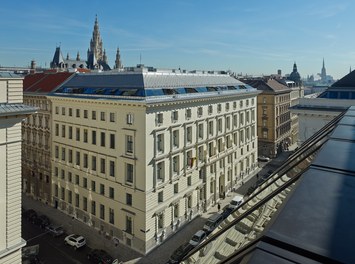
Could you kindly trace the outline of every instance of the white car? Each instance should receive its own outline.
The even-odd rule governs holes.
[[[72,234],[65,237],[64,242],[67,245],[73,246],[75,248],[73,249],[78,249],[86,245],[86,241],[84,237],[80,235],[74,234]]]
[[[266,162],[270,161],[270,158],[265,156],[259,156],[258,159],[260,161]]]
[[[236,195],[231,201],[229,205],[228,206],[229,208],[234,209],[240,206],[244,201],[244,200],[243,196],[239,195]]]

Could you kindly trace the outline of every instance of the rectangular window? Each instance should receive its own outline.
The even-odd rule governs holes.
[[[114,195],[115,197],[114,192],[114,188],[113,187],[109,187],[109,198],[114,199],[115,198]]]
[[[55,108],[55,114],[59,114],[59,107],[57,105]]]
[[[80,152],[76,151],[76,165],[80,166]]]
[[[76,128],[76,141],[80,141],[80,128]]]
[[[129,113],[128,115],[127,113],[126,120],[126,121],[128,125],[132,125],[133,123],[133,114]]]
[[[100,204],[100,218],[104,220],[105,218],[105,206],[102,204]]]
[[[213,135],[214,131],[213,126],[213,124],[214,126],[213,121],[209,121],[208,125],[210,126],[208,128],[209,132],[208,130],[209,135]]]
[[[92,132],[92,144],[95,145],[96,145],[96,132],[94,129]]]
[[[115,177],[115,162],[114,161],[110,161],[109,165],[110,163],[110,168],[109,175],[113,177]]]
[[[92,156],[91,169],[94,171],[96,171],[96,156]]]
[[[62,136],[64,139],[66,132],[65,134],[66,130],[66,126],[64,125],[62,125]]]
[[[59,124],[55,124],[55,136],[59,136]]]
[[[94,192],[96,192],[96,182],[95,181],[91,181],[91,190]]]
[[[178,193],[179,191],[178,192],[179,187],[178,189],[178,183],[175,183],[174,186],[174,194]]]
[[[213,112],[213,107],[214,106],[210,105],[208,107],[208,113],[210,116]]]
[[[68,129],[68,135],[69,133],[68,138],[71,139],[72,139],[73,133],[73,131],[72,126],[69,126]]]
[[[178,130],[174,130],[173,133],[173,140],[172,138],[173,142],[173,146],[174,148],[178,148],[179,146],[179,132]]]
[[[75,175],[75,184],[78,185],[80,184],[79,177],[79,175]]]
[[[223,129],[223,122],[221,118],[219,119],[218,120],[218,132],[220,132],[221,133]]]
[[[217,112],[220,113],[221,111],[221,104],[218,104],[217,107]]]
[[[87,189],[88,185],[87,187],[87,178],[85,177],[83,177],[83,187]]]
[[[101,141],[100,139],[100,145],[103,147],[105,147],[105,132],[101,132],[100,135],[101,135],[100,137]]]
[[[92,120],[96,120],[96,111],[92,111]]]
[[[198,107],[198,115],[200,118],[203,114],[203,108],[202,107]]]
[[[133,153],[133,136],[127,135],[126,136],[126,153]]]
[[[72,180],[72,173],[70,172],[68,172],[68,180],[71,184]]]
[[[198,125],[198,137],[201,139],[203,139],[203,135],[204,137],[203,132],[204,132],[203,129],[204,126],[202,122],[201,124]]]
[[[192,115],[191,113],[191,109],[186,109],[186,119],[190,119]]]
[[[105,121],[105,112],[101,112],[100,115],[100,117],[101,121]]]
[[[76,117],[80,117],[80,109],[76,109]]]
[[[163,114],[162,113],[158,113],[156,116],[156,119],[157,125],[163,124]]]
[[[131,183],[133,183],[133,165],[128,163],[126,163],[126,182]]]
[[[89,130],[85,129],[83,131],[83,142],[86,143],[88,142],[88,131]]]
[[[72,191],[70,190],[68,190],[68,203],[71,204],[72,204]]]
[[[57,158],[58,160],[59,156],[59,147],[57,146],[55,146],[55,158]]]
[[[80,200],[79,196],[80,195],[76,193],[75,196],[75,206],[77,207],[81,206],[79,204],[79,198]]]
[[[111,149],[115,149],[115,134],[110,134],[110,147]]]
[[[65,107],[62,107],[62,115],[65,115]]]
[[[164,152],[164,134],[161,134],[157,135],[157,151],[160,152]]]
[[[178,111],[173,111],[172,114],[172,121],[174,122],[178,121]]]
[[[110,208],[109,209],[109,222],[110,224],[114,224],[114,209]]]
[[[174,156],[173,159],[173,173],[175,174],[179,173],[179,156]]]
[[[54,176],[58,177],[58,171],[59,171],[58,167],[55,167],[54,172]]]
[[[93,201],[91,203],[91,213],[92,215],[96,215],[96,203],[97,202]]]
[[[83,197],[83,210],[86,211],[87,211],[87,197]]]
[[[62,168],[61,173],[61,179],[63,179],[64,181],[65,177],[65,172]]]
[[[163,202],[164,198],[163,195],[163,191],[160,191],[158,194],[158,203],[159,203]]]
[[[100,193],[101,195],[105,195],[105,188],[104,184],[100,184]]]
[[[126,204],[132,206],[132,195],[128,193],[126,193]]]
[[[62,161],[65,161],[65,157],[66,151],[64,147],[62,147]]]
[[[112,113],[111,111],[110,116],[110,122],[115,122],[115,113]]]
[[[87,119],[88,117],[88,110],[84,110],[84,118]]]
[[[164,161],[159,163],[158,163],[156,168],[157,170],[157,180],[160,181],[164,181]]]
[[[126,216],[126,229],[125,231],[130,234],[132,234],[133,227],[131,226],[133,226],[132,222],[132,218],[130,216]]]
[[[84,168],[88,168],[88,154],[84,153],[83,156],[83,166]]]
[[[106,163],[104,158],[100,158],[100,171],[101,173],[105,173],[106,169]]]
[[[72,153],[73,153],[71,149],[69,149],[68,158],[69,163],[72,163]]]
[[[61,187],[61,199],[64,200],[65,200],[65,188],[63,187]]]
[[[186,140],[188,144],[191,144],[192,140],[192,127],[187,127],[186,130]]]

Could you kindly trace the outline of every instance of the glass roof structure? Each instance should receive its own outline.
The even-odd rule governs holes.
[[[355,107],[353,106],[325,126],[310,138],[290,156],[286,162],[271,175],[269,179],[256,189],[241,206],[234,211],[205,241],[191,251],[184,259],[182,263],[334,263],[355,263],[355,255],[352,248],[355,243],[355,230],[353,226],[355,219],[355,165],[354,161],[355,151]]]
[[[132,72],[126,71],[113,73],[77,74],[71,78],[55,90],[51,95],[72,96],[103,98],[120,99],[143,100],[150,100],[166,98],[180,98],[206,96],[214,96],[217,94],[238,94],[258,91],[256,89],[236,79],[225,73],[192,73],[170,72],[148,71],[143,70],[139,72]]]

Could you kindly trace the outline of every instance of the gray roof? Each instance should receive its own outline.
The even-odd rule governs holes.
[[[1,103],[0,106],[0,117],[3,116],[25,115],[31,114],[37,111],[37,108],[34,108],[34,107],[22,104],[10,104],[6,103],[6,104]]]
[[[0,78],[23,78],[22,76],[11,72],[0,72]]]

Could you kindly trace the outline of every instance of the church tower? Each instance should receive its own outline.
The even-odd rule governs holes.
[[[120,51],[118,47],[117,50],[115,64],[115,69],[122,69],[123,67],[120,55]]]
[[[325,83],[326,79],[326,71],[325,67],[324,58],[323,59],[323,63],[321,71],[321,76],[320,74],[321,80],[322,81],[324,81]]]

